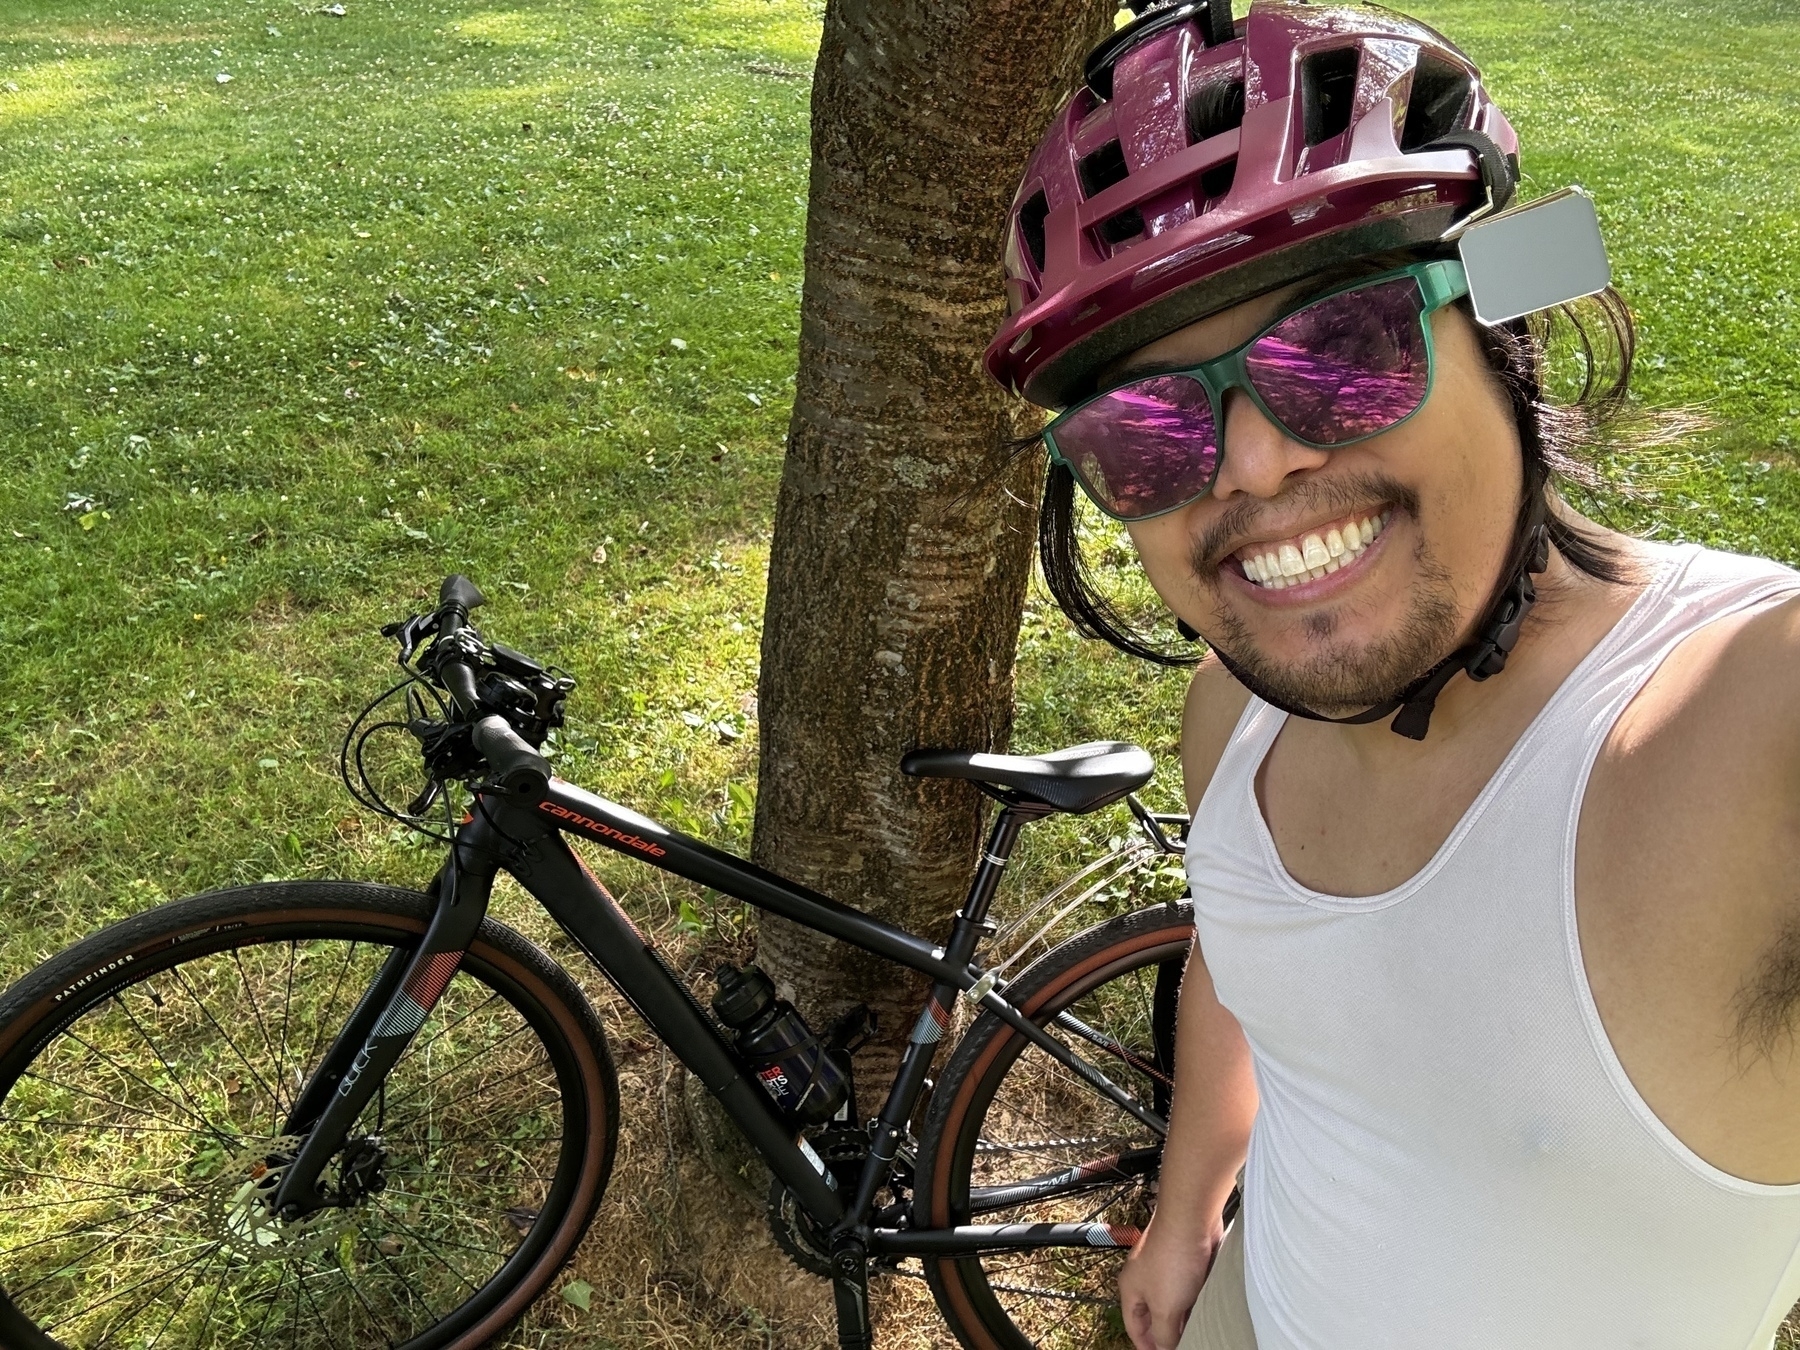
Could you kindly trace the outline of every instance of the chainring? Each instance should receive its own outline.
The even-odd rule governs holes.
[[[767,1217],[771,1234],[781,1250],[803,1270],[816,1275],[829,1277],[834,1273],[829,1252],[824,1245],[824,1235],[817,1232],[790,1189],[777,1178],[772,1180],[767,1200]]]
[[[828,1277],[834,1273],[827,1236],[818,1230],[790,1190],[777,1178],[772,1179],[767,1201],[767,1216],[773,1237],[782,1250],[805,1271]],[[870,1149],[867,1131],[850,1126],[836,1126],[822,1131],[807,1141],[841,1188],[853,1188]]]

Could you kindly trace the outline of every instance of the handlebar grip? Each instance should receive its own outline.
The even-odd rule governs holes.
[[[440,588],[440,608],[458,607],[465,613],[484,604],[485,597],[471,580],[459,573],[444,578]]]
[[[459,711],[466,715],[472,713],[480,703],[473,668],[466,663],[458,661],[446,661],[439,666],[439,676],[444,686],[450,693]]]
[[[528,798],[543,797],[553,772],[548,762],[525,742],[501,716],[491,714],[475,723],[471,732],[472,744],[489,762],[495,777],[508,792]]]

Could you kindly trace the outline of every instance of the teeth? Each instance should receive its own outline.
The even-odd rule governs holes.
[[[1318,533],[1309,533],[1297,543],[1283,543],[1268,551],[1239,558],[1245,577],[1264,588],[1279,590],[1328,575],[1356,560],[1387,523],[1392,511],[1385,512]]]

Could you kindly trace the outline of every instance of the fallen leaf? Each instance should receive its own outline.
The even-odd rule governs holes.
[[[561,1291],[562,1296],[565,1301],[585,1312],[590,1311],[593,1286],[585,1281],[573,1280],[566,1284]]]
[[[340,18],[345,16],[346,12],[345,6],[340,3],[322,7],[318,12],[327,16]]]
[[[216,84],[223,85],[231,83],[233,78],[228,72],[219,72],[215,77]]]
[[[671,346],[680,351],[685,351],[688,345],[686,341],[679,337],[671,337],[669,341]]]
[[[591,556],[594,563],[602,565],[606,563],[607,559],[607,551],[603,544],[596,547]]]

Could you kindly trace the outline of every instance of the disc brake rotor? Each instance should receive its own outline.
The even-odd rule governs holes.
[[[330,1206],[293,1219],[282,1219],[269,1207],[303,1141],[295,1136],[280,1136],[240,1151],[225,1162],[209,1192],[210,1231],[233,1251],[250,1261],[289,1260],[298,1254],[332,1247],[346,1225],[346,1211]]]

